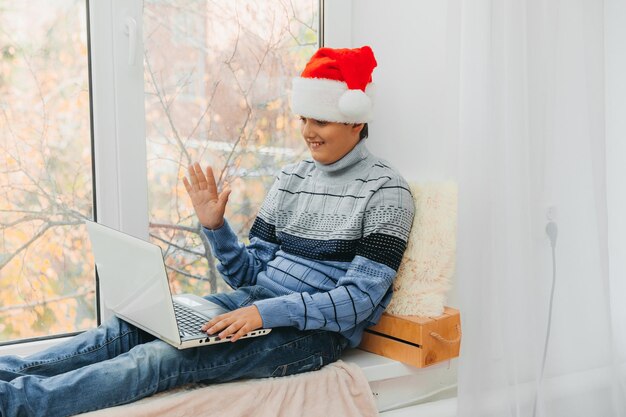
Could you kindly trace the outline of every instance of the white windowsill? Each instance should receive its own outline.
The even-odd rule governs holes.
[[[4,346],[0,346],[0,356],[9,355],[27,356],[38,352],[46,349],[59,343],[69,340],[72,337],[62,337],[53,339],[20,343]]]
[[[358,349],[349,349],[342,355],[341,359],[345,362],[355,363],[362,369],[369,382],[371,382],[411,375],[428,373],[439,369],[448,367],[448,361],[444,361],[424,368],[419,368],[405,364],[401,362]]]

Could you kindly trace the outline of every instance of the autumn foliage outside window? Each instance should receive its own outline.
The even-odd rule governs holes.
[[[221,184],[228,182],[233,190],[225,216],[243,241],[247,240],[248,231],[265,194],[281,166],[302,156],[306,151],[299,132],[299,121],[289,110],[288,95],[292,77],[299,73],[318,46],[319,1],[274,0],[270,1],[180,1],[146,1],[144,11],[144,67],[150,225],[150,238],[164,249],[169,276],[174,292],[208,293],[228,290],[216,271],[208,242],[204,238],[181,180],[189,164],[194,161],[212,165]]]
[[[85,241],[86,235],[82,219],[92,217],[93,203],[86,25],[85,2],[70,1],[40,1],[0,1],[0,307],[0,342],[37,336],[76,331],[92,327],[95,322],[95,300],[93,264]]]
[[[228,181],[233,189],[226,217],[244,241],[264,195],[281,165],[304,156],[297,118],[292,115],[287,101],[291,78],[299,72],[318,45],[319,2],[295,0],[246,1],[240,0],[191,1],[145,0],[143,7],[144,74],[150,239],[163,248],[171,284],[175,292],[189,291],[199,294],[228,290],[217,274],[208,243],[203,238],[181,180],[190,161],[212,164],[222,183]],[[0,248],[0,342],[77,331],[96,326],[93,258],[82,221],[93,216],[85,1],[67,0],[21,2],[0,0]]]

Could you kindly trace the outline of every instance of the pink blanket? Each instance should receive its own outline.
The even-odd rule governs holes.
[[[282,416],[286,417],[351,416],[366,417],[378,415],[375,401],[369,385],[362,371],[357,365],[340,360],[317,371],[277,378],[252,379],[213,385],[190,385],[147,398],[134,403],[80,415],[87,417],[145,417],[164,416],[173,417],[218,415],[232,417],[271,417]]]

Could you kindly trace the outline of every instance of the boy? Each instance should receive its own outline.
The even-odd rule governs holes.
[[[413,201],[405,181],[383,161],[370,154],[364,144],[371,112],[371,74],[377,63],[369,46],[356,49],[322,48],[315,53],[300,76],[293,82],[292,109],[301,117],[303,137],[313,158],[288,166],[281,171],[268,194],[251,229],[249,246],[239,242],[223,216],[230,190],[218,192],[212,169],[193,164],[183,182],[218,261],[218,270],[234,291],[205,297],[230,311],[206,323],[201,330],[224,338],[232,334],[231,343],[179,350],[116,318],[59,346],[24,359],[16,357],[0,357],[0,415],[5,417],[21,415],[42,416],[67,416],[125,403],[190,382],[224,382],[242,378],[276,377],[314,370],[339,359],[344,348],[358,346],[364,328],[377,322],[391,298],[393,279],[403,254],[414,213]],[[263,327],[274,329],[266,337],[239,339],[244,333]]]

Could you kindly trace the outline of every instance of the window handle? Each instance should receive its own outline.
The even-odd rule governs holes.
[[[128,61],[129,67],[134,65],[137,47],[137,25],[135,19],[131,17],[126,17],[125,33],[129,36]]]

